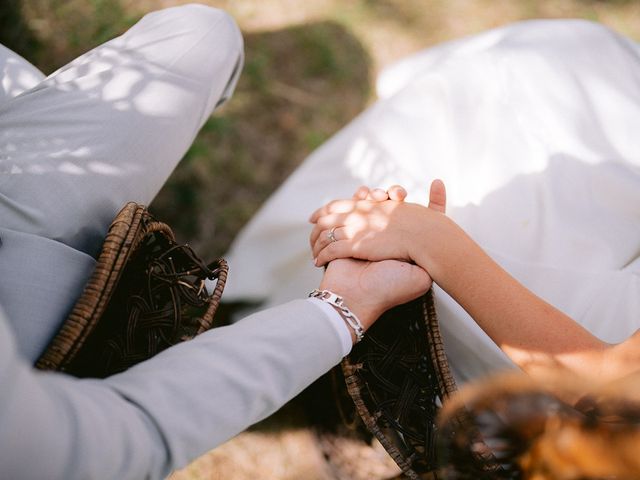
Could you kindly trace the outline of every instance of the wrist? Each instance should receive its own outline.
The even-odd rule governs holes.
[[[432,210],[422,205],[416,204],[406,204],[408,207],[400,223],[406,226],[402,233],[402,237],[398,241],[404,245],[406,258],[426,270],[429,267],[433,267],[433,257],[437,254],[438,242],[442,239],[443,229],[442,224],[450,220],[446,215]]]
[[[342,298],[345,306],[358,317],[365,331],[384,313],[375,305],[368,301],[358,299],[358,297],[350,292],[340,288],[335,288],[328,284],[329,282],[322,281],[318,289],[321,290],[329,290]]]
[[[442,283],[449,274],[455,276],[454,267],[467,257],[475,244],[457,224],[443,213],[435,212],[425,208],[425,214],[422,218],[421,228],[412,245],[412,260],[427,272],[435,282]]]
[[[341,296],[329,290],[321,290],[315,289],[308,295],[331,306],[343,321],[350,333],[352,344],[354,344],[360,341],[364,338],[365,329],[357,314],[348,307]]]
[[[350,336],[352,345],[355,345],[359,341],[356,333],[352,327],[348,324],[344,316],[344,315],[340,309],[333,305],[330,305],[331,308],[337,312],[337,313],[340,317],[348,331]]]

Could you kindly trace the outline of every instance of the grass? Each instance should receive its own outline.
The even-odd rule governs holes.
[[[223,254],[236,234],[270,194],[304,158],[373,101],[375,75],[390,62],[427,46],[522,19],[575,17],[598,21],[640,41],[640,2],[629,0],[319,0],[303,2],[292,0],[211,0],[202,2],[228,10],[238,21],[246,41],[246,64],[234,98],[206,123],[187,154],[154,202],[151,210],[174,227],[180,239],[187,240],[206,258]],[[4,0],[0,12],[0,42],[17,51],[47,73],[128,28],[147,11],[180,3],[170,0]],[[235,480],[247,478],[324,480],[328,477],[312,439],[301,424],[277,429],[301,413],[289,405],[265,429],[264,424],[206,456],[174,477],[181,480],[201,478]]]

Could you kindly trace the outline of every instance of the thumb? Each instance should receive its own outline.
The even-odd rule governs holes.
[[[442,180],[438,179],[435,179],[430,186],[429,203],[428,207],[439,212],[444,214],[446,210],[446,191],[445,186]]]

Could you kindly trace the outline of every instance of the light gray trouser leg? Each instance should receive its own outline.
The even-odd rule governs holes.
[[[126,201],[149,203],[177,164],[214,108],[231,95],[242,64],[242,37],[234,21],[223,11],[199,5],[185,5],[148,14],[127,32],[83,55],[29,89],[0,104],[0,227],[47,237],[93,255],[97,252],[110,221]],[[17,92],[18,87],[8,86],[9,93]],[[8,65],[13,62],[11,55],[6,55]]]
[[[11,50],[0,44],[0,106],[7,101],[16,96],[34,87],[44,79],[45,75],[23,58]]]

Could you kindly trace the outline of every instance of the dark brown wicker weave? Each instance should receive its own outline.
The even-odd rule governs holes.
[[[443,402],[458,390],[450,370],[439,328],[431,290],[421,298],[386,312],[367,333],[364,340],[353,348],[352,353],[343,360],[342,367],[348,392],[353,400],[357,412],[367,427],[376,437],[409,479],[437,478],[438,458],[437,446],[438,428],[435,420]],[[477,451],[484,459],[485,473],[499,468],[486,448]]]
[[[166,224],[156,221],[142,204],[128,203],[115,218],[109,229],[94,271],[83,292],[65,322],[36,363],[37,368],[63,371],[79,377],[103,377],[122,371],[170,346],[193,337],[211,328],[225,284],[228,270],[226,263],[222,258],[208,265],[204,264],[187,245],[177,245],[172,231]],[[217,280],[215,289],[209,293],[205,287],[205,279]]]

